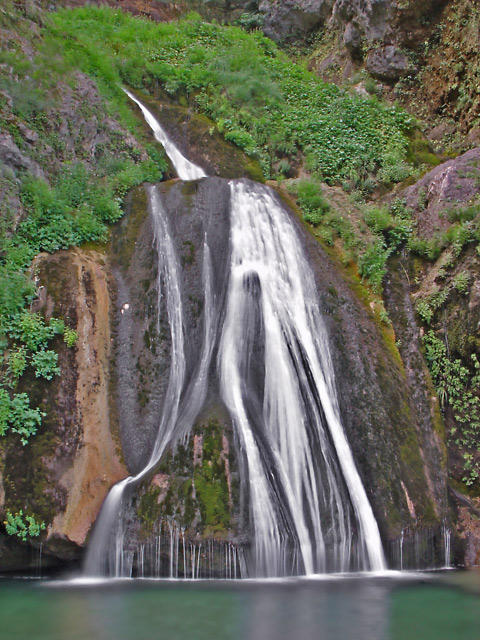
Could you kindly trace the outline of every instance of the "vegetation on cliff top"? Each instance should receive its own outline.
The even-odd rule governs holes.
[[[325,83],[302,66],[291,62],[273,43],[259,32],[248,33],[240,28],[205,23],[195,13],[178,22],[156,23],[107,8],[85,7],[74,11],[61,11],[52,16],[51,37],[63,38],[65,55],[99,80],[111,93],[118,92],[120,81],[138,89],[153,91],[158,83],[174,96],[186,95],[190,102],[213,119],[228,138],[250,154],[259,156],[267,177],[275,172],[274,165],[282,158],[294,158],[299,154],[306,156],[308,167],[328,182],[349,178],[354,171],[381,172],[388,179],[404,164],[407,156],[407,141],[405,133],[413,123],[407,112],[382,104],[375,99],[351,94],[332,84]]]

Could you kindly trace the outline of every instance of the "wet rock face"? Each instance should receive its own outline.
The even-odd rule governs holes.
[[[341,416],[361,476],[380,528],[384,540],[395,538],[403,528],[409,527],[413,530],[440,523],[448,516],[447,483],[444,436],[438,432],[438,418],[432,408],[431,389],[428,372],[423,364],[421,369],[422,385],[415,389],[416,382],[404,368],[392,339],[385,336],[373,317],[342,276],[342,269],[329,259],[311,236],[299,225],[299,232],[304,240],[310,264],[313,268],[330,342],[330,352],[334,367]],[[414,327],[412,336],[405,336],[405,340],[415,337],[416,332]]]
[[[416,215],[418,234],[423,238],[431,238],[432,234],[438,231],[444,231],[451,225],[445,212],[457,210],[472,204],[480,193],[480,146],[440,165],[428,173],[414,185],[406,189],[404,193],[408,206],[413,209]]]
[[[114,285],[116,295],[113,328],[115,391],[124,455],[131,474],[139,472],[148,461],[160,427],[164,406],[168,402],[172,339],[166,304],[163,276],[158,277],[158,254],[154,245],[155,225],[147,186],[135,189],[128,197],[125,216],[117,226],[112,242]],[[238,538],[244,528],[233,431],[230,419],[219,397],[214,355],[209,371],[207,396],[190,422],[180,419],[159,463],[135,494],[129,517],[128,534],[133,544],[152,539],[162,529],[167,531],[169,522],[183,528],[187,539],[192,541],[213,536],[217,539]],[[189,404],[204,341],[205,315],[204,243],[207,237],[212,265],[212,297],[217,311],[221,306],[228,274],[230,189],[227,180],[209,178],[189,183],[173,181],[156,185],[178,259],[184,325],[186,372],[183,395],[182,416]],[[214,319],[217,329],[220,318],[218,314]]]
[[[128,199],[126,215],[119,224],[114,235],[113,250],[115,257],[114,271],[117,294],[114,326],[115,364],[120,426],[125,457],[130,470],[135,473],[145,465],[157,433],[168,384],[170,361],[171,339],[162,281],[158,279],[158,258],[154,244],[154,229],[146,191],[142,187],[134,191]],[[203,334],[203,308],[205,295],[203,277],[203,244],[207,233],[213,262],[215,296],[221,296],[224,280],[228,272],[225,261],[228,255],[229,211],[229,190],[227,181],[213,178],[191,183],[171,182],[158,185],[178,254],[181,268],[181,285],[185,327],[187,379],[192,376],[202,346]]]
[[[387,341],[368,308],[363,305],[341,275],[341,271],[294,217],[295,222],[314,272],[329,337],[342,418],[363,480],[385,539],[395,538],[405,526],[413,530],[440,523],[447,517],[445,448],[438,418],[432,400],[433,391],[424,364],[419,373],[413,371],[421,356],[417,345],[405,371],[395,346]],[[117,395],[124,452],[130,471],[138,471],[145,464],[157,430],[167,387],[171,347],[165,309],[158,316],[154,306],[157,299],[156,260],[152,247],[152,228],[145,191],[138,189],[132,195],[125,219],[119,224],[113,246],[116,259],[114,270],[118,293],[114,334]],[[238,482],[240,493],[227,493],[227,467],[217,454],[204,468],[206,474],[211,464],[220,464],[215,478],[225,499],[212,506],[208,493],[195,492],[195,477],[202,488],[203,482],[199,441],[209,439],[209,424],[216,420],[217,438],[226,437],[232,452],[235,448],[231,425],[224,408],[218,421],[219,398],[213,362],[207,398],[197,424],[187,439],[167,451],[151,484],[140,489],[136,505],[143,527],[134,534],[141,537],[160,518],[174,518],[182,527],[190,524],[193,532],[205,532],[207,514],[217,513],[224,527],[226,514],[230,513],[230,535],[248,537],[248,516],[242,521],[242,514],[248,511],[248,498]],[[202,249],[205,233],[209,238],[213,265],[215,298],[221,298],[228,272],[229,192],[227,181],[218,179],[206,179],[192,183],[172,182],[158,185],[180,260],[185,317],[187,368],[190,377],[202,344],[204,285],[202,274]],[[416,341],[416,328],[401,335],[406,344]],[[229,463],[240,473],[238,449]],[[403,299],[400,289],[395,304]],[[233,501],[232,512],[226,497]]]

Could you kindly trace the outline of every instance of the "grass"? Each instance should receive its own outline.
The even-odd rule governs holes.
[[[122,102],[118,87],[121,82],[153,93],[159,84],[175,97],[186,96],[190,103],[213,119],[226,137],[251,155],[259,157],[267,177],[272,175],[275,162],[302,154],[311,172],[316,172],[328,183],[348,178],[351,172],[366,166],[370,172],[382,171],[391,181],[401,166],[404,171],[408,143],[406,133],[413,123],[403,110],[381,104],[376,98],[364,98],[322,81],[300,64],[294,64],[257,30],[249,33],[238,27],[208,24],[192,13],[180,22],[156,23],[104,7],[87,6],[73,11],[62,10],[52,16],[51,38],[63,41],[66,58],[97,79],[105,95],[114,99],[118,109]]]

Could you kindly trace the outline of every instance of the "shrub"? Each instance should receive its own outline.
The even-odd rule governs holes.
[[[311,180],[302,180],[297,184],[296,189],[298,196],[298,203],[304,212],[318,212],[319,214],[326,213],[330,208],[328,203],[322,194],[320,186],[315,182]]]
[[[359,272],[363,279],[367,279],[372,287],[373,291],[380,294],[383,288],[383,281],[386,271],[386,262],[391,252],[386,246],[384,241],[378,238],[368,246],[364,253],[359,258],[358,262]]]
[[[23,541],[26,541],[27,537],[38,537],[41,530],[45,530],[46,527],[45,522],[37,522],[33,516],[26,515],[24,518],[23,510],[21,510],[13,515],[9,510],[6,514],[6,519],[4,522],[5,527],[8,535],[14,535],[18,537]]]
[[[466,271],[462,271],[455,276],[452,282],[452,286],[461,294],[466,294],[468,291],[470,280],[470,275]]]
[[[387,210],[383,208],[378,208],[368,208],[364,211],[363,218],[367,225],[377,234],[386,230],[393,228],[394,224],[393,218]]]
[[[460,359],[453,359],[447,352],[445,344],[430,329],[423,338],[425,355],[440,402],[442,409],[449,405],[453,412],[456,425],[450,432],[450,438],[459,449],[464,461],[464,474],[462,481],[468,486],[478,482],[480,475],[480,462],[478,456],[478,444],[480,437],[480,399],[478,395],[478,390],[480,386],[480,363],[473,353],[467,367]]]
[[[0,388],[0,436],[5,435],[9,430],[20,435],[22,444],[26,445],[30,436],[34,435],[41,423],[42,417],[46,416],[38,408],[30,409],[30,401],[26,393],[14,394],[11,398],[5,389]]]
[[[71,348],[75,345],[78,338],[78,333],[74,330],[68,327],[66,327],[64,333],[64,341],[68,348]]]
[[[50,320],[48,326],[39,313],[31,313],[26,310],[10,319],[8,331],[9,336],[23,342],[32,352],[36,352],[40,348],[46,346],[48,342],[56,335],[63,334],[65,327],[63,321],[53,318]]]
[[[48,380],[52,379],[54,375],[60,375],[60,368],[58,365],[58,356],[56,352],[51,350],[46,350],[42,348],[32,356],[32,364],[35,370],[35,377],[42,377]]]

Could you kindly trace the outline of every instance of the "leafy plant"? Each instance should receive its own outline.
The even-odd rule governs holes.
[[[418,315],[426,324],[430,324],[433,317],[434,311],[431,307],[428,301],[424,300],[419,300],[416,305],[416,311]]]
[[[8,333],[10,337],[20,341],[30,350],[34,352],[45,346],[56,335],[63,334],[65,327],[63,320],[52,318],[47,325],[40,314],[24,311],[11,317],[9,322]]]
[[[470,280],[470,276],[467,271],[462,271],[455,276],[452,282],[452,285],[459,293],[466,294],[468,291]]]
[[[362,278],[367,278],[371,285],[374,292],[381,293],[383,288],[383,281],[386,271],[386,262],[391,252],[391,250],[386,247],[386,243],[382,239],[378,238],[371,243],[360,257],[358,262],[359,272]]]
[[[252,155],[259,156],[268,176],[280,155],[298,155],[299,149],[308,159],[309,167],[331,182],[347,178],[352,171],[364,166],[374,172],[378,167],[394,179],[400,179],[398,171],[410,172],[405,163],[408,145],[405,133],[413,123],[410,117],[400,109],[381,104],[377,99],[358,96],[324,82],[301,66],[293,63],[258,31],[247,33],[244,29],[204,23],[198,15],[191,14],[181,21],[168,23],[141,21],[111,8],[90,6],[71,11],[61,10],[52,16],[51,38],[64,40],[68,36],[71,62],[96,78],[105,94],[118,95],[116,86],[124,82],[148,92],[159,83],[171,94],[188,96],[191,104],[212,118],[227,137]],[[115,97],[116,106],[120,108],[120,98]]]
[[[45,522],[37,522],[33,516],[23,514],[23,510],[21,510],[13,515],[9,510],[6,514],[6,519],[4,522],[5,527],[8,535],[16,536],[23,541],[27,541],[27,537],[37,537],[40,535],[40,531],[45,530],[46,527]]]
[[[75,345],[78,338],[78,334],[76,331],[69,327],[65,327],[64,336],[64,341],[68,348],[72,348]]]
[[[477,392],[480,387],[480,363],[475,354],[471,354],[470,367],[465,366],[460,359],[452,359],[447,352],[446,345],[430,329],[424,337],[425,355],[440,402],[442,408],[451,407],[457,426],[450,431],[450,439],[459,449],[464,459],[464,475],[462,481],[469,486],[479,481],[480,472],[480,457],[479,452],[480,430],[480,399]]]
[[[42,348],[32,355],[32,364],[35,370],[35,377],[42,377],[48,380],[52,379],[54,375],[60,375],[60,368],[58,365],[58,354],[52,350],[46,350]]]
[[[9,429],[13,432],[20,435],[22,445],[26,445],[30,436],[34,435],[41,423],[42,418],[46,415],[37,408],[35,409],[30,408],[30,401],[26,393],[14,394],[10,397],[9,393],[4,389],[0,387],[0,436],[4,436]]]

